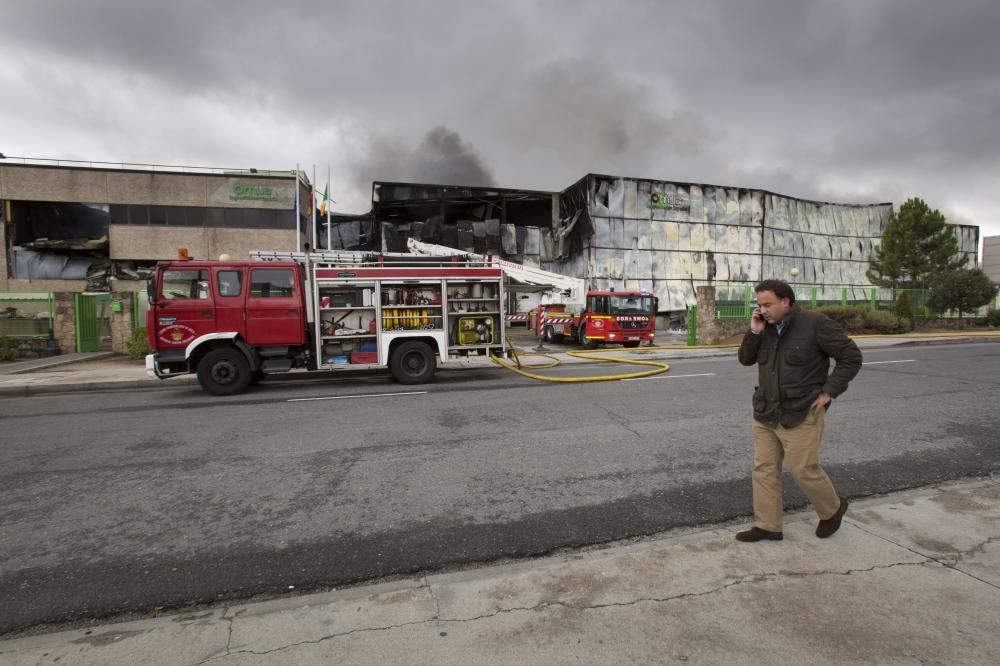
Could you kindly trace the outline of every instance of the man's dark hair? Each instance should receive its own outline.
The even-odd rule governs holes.
[[[774,279],[768,279],[761,282],[755,286],[755,293],[759,293],[765,291],[772,291],[778,299],[788,298],[791,306],[795,303],[795,295],[793,290],[789,284],[782,280]]]

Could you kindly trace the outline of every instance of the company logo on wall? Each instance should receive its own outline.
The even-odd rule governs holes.
[[[652,192],[650,196],[650,202],[649,207],[652,209],[677,210],[689,210],[689,202],[685,198],[678,194],[668,194],[656,192]]]
[[[260,201],[275,202],[279,201],[279,197],[272,187],[266,186],[254,185],[234,184],[229,199],[233,201]]]

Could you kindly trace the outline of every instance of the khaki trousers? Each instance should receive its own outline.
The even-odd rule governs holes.
[[[783,461],[798,485],[806,495],[821,519],[827,519],[833,516],[839,508],[840,501],[831,481],[819,464],[819,449],[824,427],[825,408],[817,413],[810,412],[803,423],[793,428],[772,427],[753,421],[755,452],[752,476],[754,510],[756,526],[761,529],[776,532],[782,531],[783,504],[781,470]]]

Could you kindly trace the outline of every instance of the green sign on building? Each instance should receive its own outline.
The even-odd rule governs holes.
[[[254,185],[234,184],[229,199],[233,201],[255,201],[276,202],[280,199],[272,187],[268,186]]]

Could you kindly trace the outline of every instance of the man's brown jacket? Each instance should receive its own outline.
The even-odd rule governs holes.
[[[757,364],[759,369],[759,384],[753,396],[754,419],[771,426],[795,427],[805,419],[812,403],[822,391],[834,399],[846,390],[850,381],[856,376],[862,366],[862,354],[840,325],[823,314],[802,309],[797,305],[785,316],[783,333],[779,336],[775,326],[767,325],[761,334],[746,333],[738,352],[739,361],[746,366]],[[836,359],[836,367],[830,374],[830,358]]]

